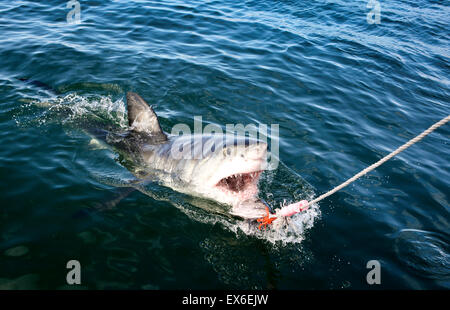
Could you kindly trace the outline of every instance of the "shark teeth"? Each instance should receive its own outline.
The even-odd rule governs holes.
[[[248,173],[240,173],[234,174],[220,180],[217,185],[218,186],[231,192],[238,193],[238,194],[246,190],[247,187],[252,184],[256,184],[261,171],[256,171]]]

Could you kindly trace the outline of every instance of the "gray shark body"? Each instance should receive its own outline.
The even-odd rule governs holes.
[[[139,169],[130,172],[140,171],[138,177],[143,174],[155,179],[161,184],[186,194],[211,200],[228,207],[229,214],[247,219],[256,219],[265,215],[266,205],[258,199],[258,183],[261,172],[266,168],[267,144],[260,141],[246,137],[236,137],[232,135],[189,135],[175,136],[166,134],[162,130],[155,112],[138,94],[130,92],[127,95],[127,103],[129,130],[121,133],[114,133],[108,132],[105,138],[106,143],[112,146],[128,156]]]

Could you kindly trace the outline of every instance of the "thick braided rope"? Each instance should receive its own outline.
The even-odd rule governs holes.
[[[369,172],[373,170],[391,158],[395,156],[412,145],[419,141],[427,135],[434,131],[434,130],[448,122],[450,119],[450,115],[449,115],[433,125],[414,138],[410,140],[389,154],[370,166],[366,168],[360,172],[338,186],[326,193],[316,198],[308,203],[309,206],[329,196],[348,185],[364,175]]]

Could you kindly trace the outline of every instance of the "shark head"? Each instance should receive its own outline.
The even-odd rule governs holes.
[[[266,168],[267,162],[267,144],[258,140],[245,137],[236,137],[232,135],[209,135],[197,136],[193,135],[176,139],[189,140],[193,141],[191,145],[195,148],[200,141],[203,142],[201,155],[187,160],[183,163],[184,169],[187,173],[186,178],[191,186],[192,191],[203,196],[225,204],[234,205],[249,200],[254,200],[258,193],[258,183],[260,175]]]

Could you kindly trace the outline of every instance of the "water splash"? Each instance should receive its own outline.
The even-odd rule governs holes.
[[[19,126],[45,126],[46,124],[57,123],[65,125],[83,125],[81,123],[99,121],[108,122],[112,125],[125,129],[128,125],[126,105],[122,97],[115,100],[110,96],[94,95],[80,95],[76,93],[71,93],[58,97],[29,99],[19,107],[19,111],[15,113],[14,118]]]

